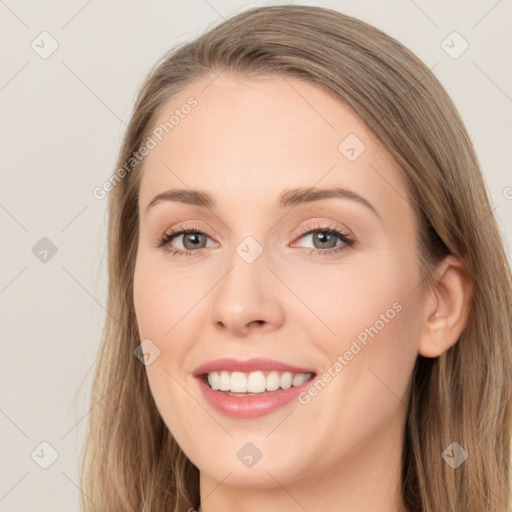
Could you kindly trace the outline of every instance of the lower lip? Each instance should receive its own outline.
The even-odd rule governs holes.
[[[232,396],[220,391],[216,391],[210,388],[204,381],[202,377],[197,378],[200,389],[208,403],[221,413],[228,416],[244,419],[251,419],[267,415],[286,405],[298,396],[300,392],[310,385],[313,379],[311,379],[299,386],[273,391],[251,396]]]

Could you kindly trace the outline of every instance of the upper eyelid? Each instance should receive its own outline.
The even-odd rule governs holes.
[[[348,228],[337,225],[328,221],[329,223],[325,225],[318,225],[307,227],[302,227],[301,230],[300,235],[308,234],[315,231],[319,231],[326,230],[326,231],[331,230],[339,231],[348,236],[352,237],[352,232]],[[317,221],[317,223],[321,224],[321,221]]]
[[[303,236],[310,233],[315,231],[328,230],[332,229],[338,231],[340,231],[344,234],[350,237],[353,237],[352,231],[344,227],[341,227],[330,223],[325,225],[303,226],[300,230],[299,236]],[[208,231],[198,226],[193,225],[183,224],[176,228],[174,228],[164,231],[164,236],[167,235],[178,236],[184,233],[189,232],[195,232],[203,234],[213,239],[213,237],[209,235]],[[317,223],[321,223],[321,221],[316,221]]]

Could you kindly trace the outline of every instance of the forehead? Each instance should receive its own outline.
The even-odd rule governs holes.
[[[358,116],[345,104],[317,85],[293,77],[271,76],[252,78],[220,75],[203,79],[189,85],[163,105],[158,114],[153,131],[160,127],[161,137],[145,159],[139,199],[142,210],[156,194],[173,187],[207,189],[222,202],[238,203],[234,206],[246,208],[274,202],[281,190],[292,187],[305,187],[339,185],[353,190],[368,198],[375,204],[390,202],[394,204],[394,214],[403,215],[406,211],[408,198],[396,165],[391,156]],[[187,107],[191,104],[190,97],[196,102],[193,108]]]

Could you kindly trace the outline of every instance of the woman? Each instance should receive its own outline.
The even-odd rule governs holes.
[[[324,8],[280,5],[249,9],[170,53],[152,70],[139,94],[124,141],[109,197],[109,313],[98,358],[82,477],[83,509],[150,511],[222,510],[453,511],[506,512],[509,502],[512,289],[510,272],[473,147],[456,109],[438,81],[414,55],[395,40],[361,21]]]

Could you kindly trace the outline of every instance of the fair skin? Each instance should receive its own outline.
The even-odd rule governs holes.
[[[134,301],[141,340],[148,338],[160,349],[160,356],[146,368],[151,391],[163,419],[185,454],[200,471],[201,512],[234,511],[278,511],[397,512],[403,508],[400,497],[400,463],[411,376],[417,356],[436,357],[453,346],[466,323],[468,288],[460,264],[451,256],[442,261],[436,272],[437,285],[431,293],[421,293],[417,255],[415,218],[393,159],[350,108],[314,85],[292,78],[271,77],[246,79],[223,75],[193,83],[170,100],[159,113],[155,126],[164,121],[192,95],[199,103],[146,157],[139,195],[140,233],[134,279]],[[367,327],[373,326],[395,304],[402,306],[330,382],[305,405],[295,400],[270,414],[251,419],[234,418],[217,412],[198,391],[193,371],[204,362],[229,356],[244,360],[259,356],[314,369],[318,379]],[[337,196],[281,208],[276,205],[281,193],[290,188],[326,188],[336,186],[349,189],[367,200],[377,212],[357,201]],[[173,188],[207,191],[216,203],[209,208],[163,200],[146,209],[155,196]],[[157,246],[158,238],[186,223],[206,235],[199,240],[178,234],[166,247],[191,253],[178,257]],[[343,230],[356,241],[351,247],[335,236],[331,245],[322,245],[313,237],[328,226]],[[260,257],[248,264],[235,250],[248,235],[263,248]],[[365,144],[365,150],[352,162],[337,147],[351,133]],[[254,467],[245,467],[236,454],[249,441],[263,454]],[[322,253],[344,245],[344,249],[335,254]]]

